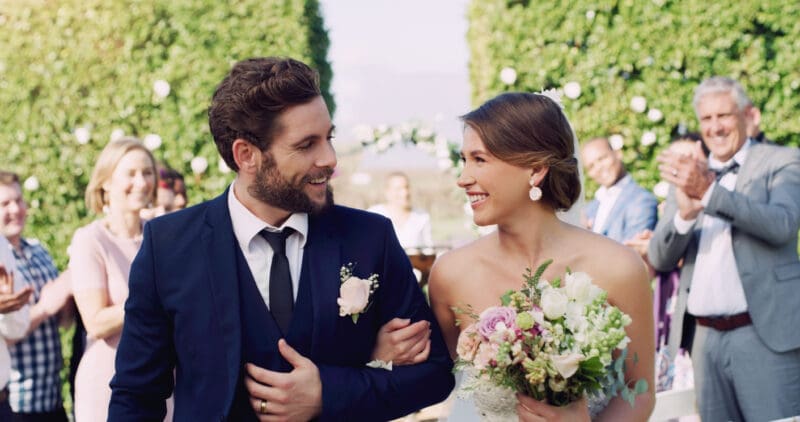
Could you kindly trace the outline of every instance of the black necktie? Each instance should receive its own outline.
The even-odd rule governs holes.
[[[288,259],[285,252],[285,243],[286,239],[294,230],[287,228],[280,232],[272,232],[264,230],[260,232],[261,236],[269,243],[273,251],[273,255],[269,277],[269,309],[281,330],[286,335],[291,319],[294,302],[292,283]]]
[[[728,173],[738,174],[739,165],[735,160],[723,167],[718,169],[712,169],[716,175],[716,181],[718,182]]]

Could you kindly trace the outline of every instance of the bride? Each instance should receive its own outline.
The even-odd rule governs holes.
[[[579,197],[581,185],[572,129],[559,104],[546,95],[527,93],[506,93],[494,98],[462,117],[465,124],[462,152],[464,167],[458,183],[468,196],[475,223],[480,226],[497,225],[497,230],[438,258],[430,274],[429,289],[431,304],[452,357],[456,356],[456,345],[460,330],[473,322],[468,316],[455,313],[453,309],[471,306],[477,314],[486,308],[499,305],[499,297],[508,290],[520,288],[526,268],[536,269],[545,260],[554,259],[542,277],[551,281],[568,268],[590,274],[596,284],[608,292],[609,302],[631,316],[633,322],[626,329],[630,341],[625,377],[630,384],[643,377],[651,388],[646,393],[638,395],[633,406],[619,397],[614,397],[595,415],[590,416],[586,399],[564,407],[555,407],[522,395],[517,395],[516,414],[521,421],[603,420],[646,421],[654,405],[654,342],[651,292],[645,265],[635,252],[613,241],[563,221],[557,215],[558,211],[568,210]],[[463,415],[462,402],[457,402],[452,415]],[[476,403],[477,411],[481,412],[481,403]]]

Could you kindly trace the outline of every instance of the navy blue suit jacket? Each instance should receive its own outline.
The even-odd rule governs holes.
[[[313,318],[310,358],[318,366],[322,383],[323,407],[319,420],[386,420],[396,418],[445,399],[453,386],[452,363],[435,319],[415,279],[408,259],[397,240],[389,220],[377,215],[334,205],[322,214],[310,216],[301,277],[310,277],[314,317],[295,314],[294,318]],[[165,413],[165,400],[174,391],[176,421],[226,420],[242,369],[242,341],[236,261],[239,247],[233,233],[226,193],[213,200],[151,221],[145,227],[143,244],[132,266],[129,281],[130,293],[125,305],[125,320],[116,358],[116,373],[111,383],[112,391],[109,421],[162,421]],[[419,365],[396,367],[391,371],[366,367],[380,327],[394,317],[429,320],[433,327],[430,359]],[[379,286],[366,313],[354,324],[349,316],[340,317],[337,302],[340,284],[339,268],[348,263],[355,263],[354,275],[365,278],[374,273],[379,275]],[[276,343],[281,335],[277,329],[263,334]]]
[[[654,195],[637,184],[630,178],[621,186],[622,190],[609,215],[605,222],[603,229],[600,233],[620,243],[625,242],[644,229],[654,230],[657,222],[657,209],[658,201]],[[599,201],[593,200],[586,206],[586,215],[591,221],[595,219],[599,206]]]

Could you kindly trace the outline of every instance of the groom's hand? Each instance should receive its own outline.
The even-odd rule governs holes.
[[[287,373],[276,372],[261,368],[250,363],[246,363],[246,370],[248,375],[245,379],[245,385],[249,393],[251,405],[260,421],[307,421],[313,419],[321,413],[322,405],[322,387],[318,368],[312,361],[306,358],[289,346],[284,339],[280,339],[278,345],[280,353],[294,368],[291,372]]]

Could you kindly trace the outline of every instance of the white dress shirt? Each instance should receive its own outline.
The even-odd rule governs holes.
[[[383,204],[377,204],[367,209],[367,211],[380,214],[390,219],[399,242],[404,249],[428,249],[433,248],[432,232],[431,227],[431,219],[429,213],[416,209],[412,209],[406,221],[402,224],[392,220],[387,206]]]
[[[599,203],[598,209],[593,222],[592,223],[592,230],[596,233],[602,234],[611,211],[615,205],[622,191],[622,186],[626,184],[631,178],[631,176],[627,174],[621,178],[613,185],[607,188],[603,185],[596,191],[595,196]]]
[[[16,311],[4,314],[0,313],[0,390],[4,389],[7,385],[10,377],[11,363],[6,340],[17,340],[23,338],[27,330],[29,323],[29,307],[27,304],[20,309]],[[17,292],[24,288],[22,277],[17,274],[15,260],[11,250],[11,246],[4,236],[0,235],[0,262],[14,278],[13,292]]]
[[[729,316],[747,311],[747,302],[738,271],[732,245],[731,226],[728,221],[707,214],[703,216],[697,255],[692,276],[691,287],[687,302],[687,308],[690,314],[698,316]],[[703,206],[708,206],[713,189],[723,188],[733,192],[738,175],[732,172],[724,175],[719,182],[714,182],[701,199]],[[741,166],[745,161],[750,143],[749,139],[732,159],[723,163],[713,157],[709,157],[709,167],[713,169],[721,169],[735,160]],[[696,220],[684,220],[676,213],[674,223],[677,231],[682,234],[688,233]]]
[[[298,292],[299,282],[302,265],[304,248],[308,231],[308,213],[293,213],[281,227],[274,227],[263,221],[251,212],[236,198],[233,184],[229,188],[228,203],[234,234],[247,262],[260,293],[265,303],[269,306],[269,276],[273,254],[273,250],[265,239],[259,234],[262,229],[276,232],[290,226],[294,231],[286,240],[286,254],[290,268],[290,274],[292,279],[293,295],[296,301]]]

